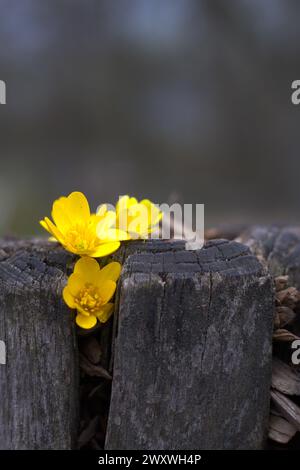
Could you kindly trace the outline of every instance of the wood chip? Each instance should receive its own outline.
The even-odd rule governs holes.
[[[277,358],[273,358],[272,373],[272,387],[277,390],[285,394],[290,395],[300,395],[300,374],[298,373],[289,366]]]
[[[99,444],[96,439],[92,439],[90,443],[91,449],[94,450],[103,450]]]
[[[276,390],[271,390],[271,397],[276,407],[284,418],[297,428],[298,431],[300,431],[300,408],[291,400],[280,392]]]
[[[280,291],[286,289],[288,285],[289,276],[287,275],[283,275],[285,276],[279,276],[275,278],[275,287],[276,291]]]
[[[286,444],[293,438],[297,431],[296,427],[285,419],[281,417],[271,414],[269,424],[269,435],[268,433],[269,438],[278,443],[282,444]]]
[[[294,309],[297,303],[300,299],[300,295],[298,291],[295,287],[290,287],[288,288],[283,290],[276,293],[276,299],[279,304],[280,305],[284,305],[292,309]]]
[[[105,382],[103,382],[101,383],[92,389],[88,395],[88,398],[94,398],[92,397],[97,396],[97,398],[103,394],[105,392],[107,383]]]
[[[291,342],[295,340],[300,339],[299,337],[289,331],[285,329],[277,329],[273,334],[273,339],[274,341],[283,342]]]
[[[90,442],[90,440],[94,437],[97,432],[100,425],[100,420],[99,416],[97,416],[90,420],[85,428],[80,434],[78,440],[78,447],[81,448],[83,447]]]
[[[296,318],[296,314],[291,308],[284,306],[278,306],[276,309],[275,313],[274,324],[276,328],[282,328],[287,325],[291,324],[295,319]]]
[[[86,337],[82,339],[80,347],[81,352],[85,355],[88,360],[94,364],[98,364],[100,362],[102,354],[100,345],[96,338],[92,336],[88,337]]]
[[[102,366],[93,364],[82,354],[79,354],[79,357],[80,367],[83,372],[90,376],[95,376],[104,378],[111,381],[112,377],[111,376]]]

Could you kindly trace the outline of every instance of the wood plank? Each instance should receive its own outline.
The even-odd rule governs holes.
[[[269,401],[269,390],[271,379],[271,344],[274,303],[272,282],[257,260],[245,246],[234,242],[214,241],[206,244],[205,249],[195,252],[181,250],[161,253],[141,253],[129,256],[124,266],[119,289],[119,321],[116,338],[112,396],[106,443],[106,449],[257,449],[263,447],[268,427]]]
[[[73,315],[63,302],[61,294],[62,287],[66,279],[66,267],[74,259],[55,244],[42,241],[10,241],[1,240],[0,245],[0,340],[4,340],[6,347],[6,364],[0,366],[0,449],[70,449],[75,447],[77,438],[79,405],[78,394],[78,374],[77,345]]]

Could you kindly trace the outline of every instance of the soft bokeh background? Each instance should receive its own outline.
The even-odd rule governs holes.
[[[119,194],[128,193],[162,202],[205,203],[207,225],[228,222],[300,222],[300,108],[291,104],[291,81],[300,78],[300,1],[294,0],[0,0],[0,78],[7,82],[7,105],[0,105],[0,234],[26,234],[41,233],[36,221],[50,212],[52,200],[75,189],[85,191],[95,208],[98,203],[115,200]]]

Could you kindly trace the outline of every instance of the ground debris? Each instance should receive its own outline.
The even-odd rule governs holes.
[[[287,444],[293,438],[297,431],[296,427],[281,416],[277,416],[271,413],[270,417],[269,428],[269,438],[274,441],[280,444]]]
[[[78,337],[80,373],[80,429],[77,446],[80,449],[104,450],[104,446],[111,391],[111,376],[107,369],[110,356],[111,339],[112,329],[112,322],[111,321],[97,329],[86,330],[84,335],[80,334]]]
[[[269,430],[269,439],[274,442],[288,448],[291,441],[300,429],[300,409],[299,405],[300,385],[300,369],[290,363],[290,355],[285,352],[290,349],[290,343],[300,338],[295,332],[299,331],[300,322],[299,307],[300,293],[295,287],[291,286],[287,275],[283,275],[275,278],[276,302],[274,313],[274,332],[273,337],[274,345],[273,358],[272,379],[271,400],[274,406],[270,413]]]

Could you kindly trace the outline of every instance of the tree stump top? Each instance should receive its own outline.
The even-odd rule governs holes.
[[[194,251],[189,251],[184,249],[184,245],[180,242],[173,242],[173,249],[161,251],[159,243],[154,251],[151,245],[148,250],[144,252],[134,253],[127,258],[130,263],[125,263],[124,268],[124,274],[128,271],[138,273],[202,273],[210,273],[223,272],[227,275],[259,274],[263,275],[265,272],[262,265],[253,255],[248,247],[237,242],[224,240],[213,240],[205,243],[204,247],[200,250]]]

